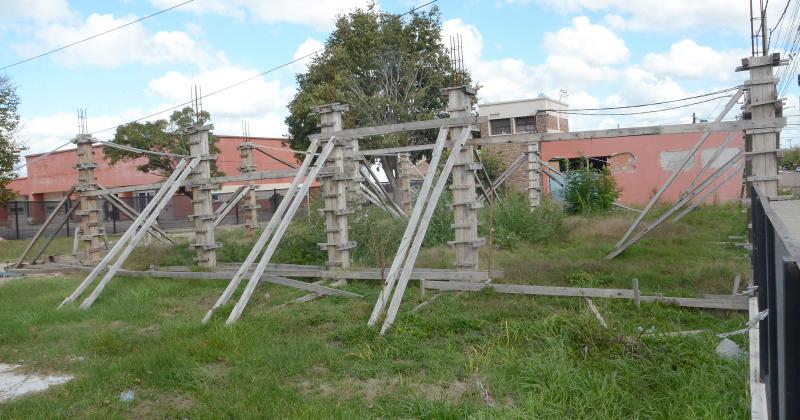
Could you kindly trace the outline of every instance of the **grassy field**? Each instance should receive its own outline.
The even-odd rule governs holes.
[[[581,299],[501,295],[491,293],[445,294],[414,315],[408,312],[419,301],[416,287],[409,287],[398,321],[385,338],[365,325],[378,291],[376,283],[351,282],[344,289],[365,295],[365,299],[322,298],[303,304],[280,306],[303,293],[278,286],[262,284],[238,324],[228,328],[223,321],[230,308],[223,308],[208,326],[198,322],[224,287],[224,283],[117,277],[89,312],[72,307],[56,310],[56,306],[82,279],[67,275],[31,277],[0,284],[0,362],[25,364],[31,371],[70,373],[77,378],[66,385],[1,406],[0,418],[88,417],[93,418],[218,418],[222,417],[361,418],[704,418],[748,418],[747,362],[723,360],[713,352],[719,340],[714,334],[740,328],[746,320],[744,314],[686,309],[647,303],[638,309],[630,301],[594,300],[611,328],[603,330]],[[702,208],[675,225],[662,229],[612,262],[602,260],[631,219],[628,214],[568,218],[563,234],[548,241],[493,252],[493,266],[507,273],[502,282],[629,288],[631,277],[638,277],[644,290],[689,295],[711,292],[729,293],[734,273],[747,274],[748,264],[741,249],[721,243],[744,233],[744,217],[736,206]],[[448,267],[453,259],[445,246],[426,248],[417,266]],[[134,264],[143,264],[148,259],[179,261],[182,247],[166,252],[151,248],[140,251]],[[667,332],[707,328],[710,333],[678,338],[646,335],[641,331]],[[120,402],[119,393],[134,390],[134,401]],[[12,256],[4,242],[0,245],[5,259]]]

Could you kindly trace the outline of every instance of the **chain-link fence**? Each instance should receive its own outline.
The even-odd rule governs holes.
[[[5,209],[0,208],[0,237],[7,240],[32,238],[57,207],[60,201],[13,201],[6,203]],[[191,229],[194,225],[188,216],[193,213],[191,197],[176,194],[158,216],[158,225],[165,230]],[[130,226],[132,219],[123,211],[115,206],[112,201],[98,197],[99,218],[107,235],[122,233]],[[58,236],[72,236],[80,225],[80,216],[73,212],[69,218],[65,219],[77,202],[69,199],[44,232],[46,238],[56,231]],[[259,223],[263,223],[269,219],[286,193],[286,189],[257,191],[257,202],[260,207],[257,211]],[[143,210],[152,199],[154,193],[143,193],[130,197],[118,197],[124,204],[138,213]],[[246,199],[242,199],[225,217],[219,225],[237,225],[244,224]],[[215,211],[233,196],[233,192],[213,195]]]

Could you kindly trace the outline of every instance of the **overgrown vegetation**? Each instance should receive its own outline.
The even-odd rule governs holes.
[[[783,154],[779,161],[780,166],[785,168],[792,169],[796,168],[800,166],[800,147],[794,147],[794,148],[783,150]]]
[[[0,207],[15,198],[17,194],[7,188],[9,183],[17,177],[13,167],[19,162],[21,152],[28,149],[17,140],[20,121],[18,110],[20,103],[20,99],[16,92],[16,88],[8,77],[0,75]]]
[[[613,176],[605,169],[599,171],[592,169],[591,165],[586,164],[583,168],[568,171],[565,177],[565,183],[561,193],[566,205],[567,210],[572,213],[588,214],[605,212],[609,211],[621,192]]]
[[[92,417],[179,418],[259,417],[313,418],[746,418],[749,408],[746,361],[728,361],[713,353],[719,340],[714,334],[742,328],[746,314],[685,309],[645,303],[638,310],[629,300],[593,300],[611,328],[602,329],[580,299],[505,295],[490,293],[445,294],[416,314],[408,312],[418,301],[417,287],[409,287],[397,321],[384,339],[365,324],[380,289],[376,282],[350,282],[344,289],[364,295],[364,299],[322,298],[308,303],[283,306],[305,292],[262,283],[242,319],[233,327],[222,325],[230,305],[206,326],[198,321],[224,288],[224,282],[115,278],[92,309],[54,308],[82,279],[70,276],[18,279],[0,285],[0,361],[23,364],[31,371],[75,374],[76,379],[65,385],[2,406],[4,418]],[[507,274],[494,282],[630,288],[630,279],[638,276],[643,293],[687,294],[728,293],[735,273],[748,274],[745,252],[736,246],[714,243],[745,232],[745,217],[737,206],[702,206],[675,225],[665,224],[613,262],[602,260],[634,216],[628,213],[570,216],[562,220],[562,230],[537,242],[519,241],[514,248],[494,251],[494,268]],[[440,243],[422,251],[417,267],[451,268],[453,252]],[[218,235],[227,249],[232,242],[253,241],[255,236],[232,230]],[[668,332],[703,329],[710,333],[683,337],[650,337],[643,332]],[[159,260],[192,254],[161,250],[152,254]],[[119,394],[130,389],[136,393],[133,402],[120,402]],[[318,223],[302,215],[292,227]],[[385,223],[381,214],[367,214],[372,223]],[[478,382],[488,391],[492,405],[488,404]],[[231,251],[230,258],[243,258],[241,251]],[[485,267],[488,250],[483,249],[481,267]]]
[[[494,229],[493,240],[494,245],[502,249],[513,249],[522,243],[533,244],[549,239],[558,241],[558,235],[563,232],[563,225],[564,213],[562,208],[548,200],[544,200],[541,206],[532,212],[527,197],[519,193],[511,193],[506,196],[502,203],[495,202],[493,212],[492,224]],[[488,214],[486,210],[482,214],[483,222],[481,232],[483,236],[488,236]]]

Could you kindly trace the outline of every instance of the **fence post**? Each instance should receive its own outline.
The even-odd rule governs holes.
[[[19,220],[19,206],[18,201],[14,201],[14,206],[15,222],[16,240],[20,239]]]

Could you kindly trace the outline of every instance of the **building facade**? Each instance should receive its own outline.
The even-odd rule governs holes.
[[[684,159],[699,138],[700,134],[674,134],[604,138],[605,139],[544,142],[540,145],[541,161],[557,171],[562,172],[568,169],[571,163],[588,158],[591,165],[597,168],[606,168],[614,176],[621,191],[619,202],[624,204],[639,205],[648,202]],[[481,137],[535,132],[544,133],[569,132],[569,121],[565,112],[569,109],[566,103],[545,97],[535,99],[479,104],[479,114],[488,117],[488,123],[480,124]],[[728,132],[718,132],[711,134],[693,160],[684,169],[660,200],[674,202],[685,191],[727,136]],[[737,166],[734,170],[739,171],[740,176],[735,176],[708,198],[708,202],[724,202],[736,200],[740,197],[743,166]],[[485,146],[480,149],[497,156],[508,166],[527,152],[526,144],[502,144],[491,146]],[[719,157],[703,175],[708,176],[743,148],[743,133],[734,133],[735,137],[721,152]],[[506,180],[507,187],[523,192],[528,190],[527,165],[523,165]],[[559,200],[561,187],[558,182],[547,176],[546,169],[542,174],[543,194]]]

